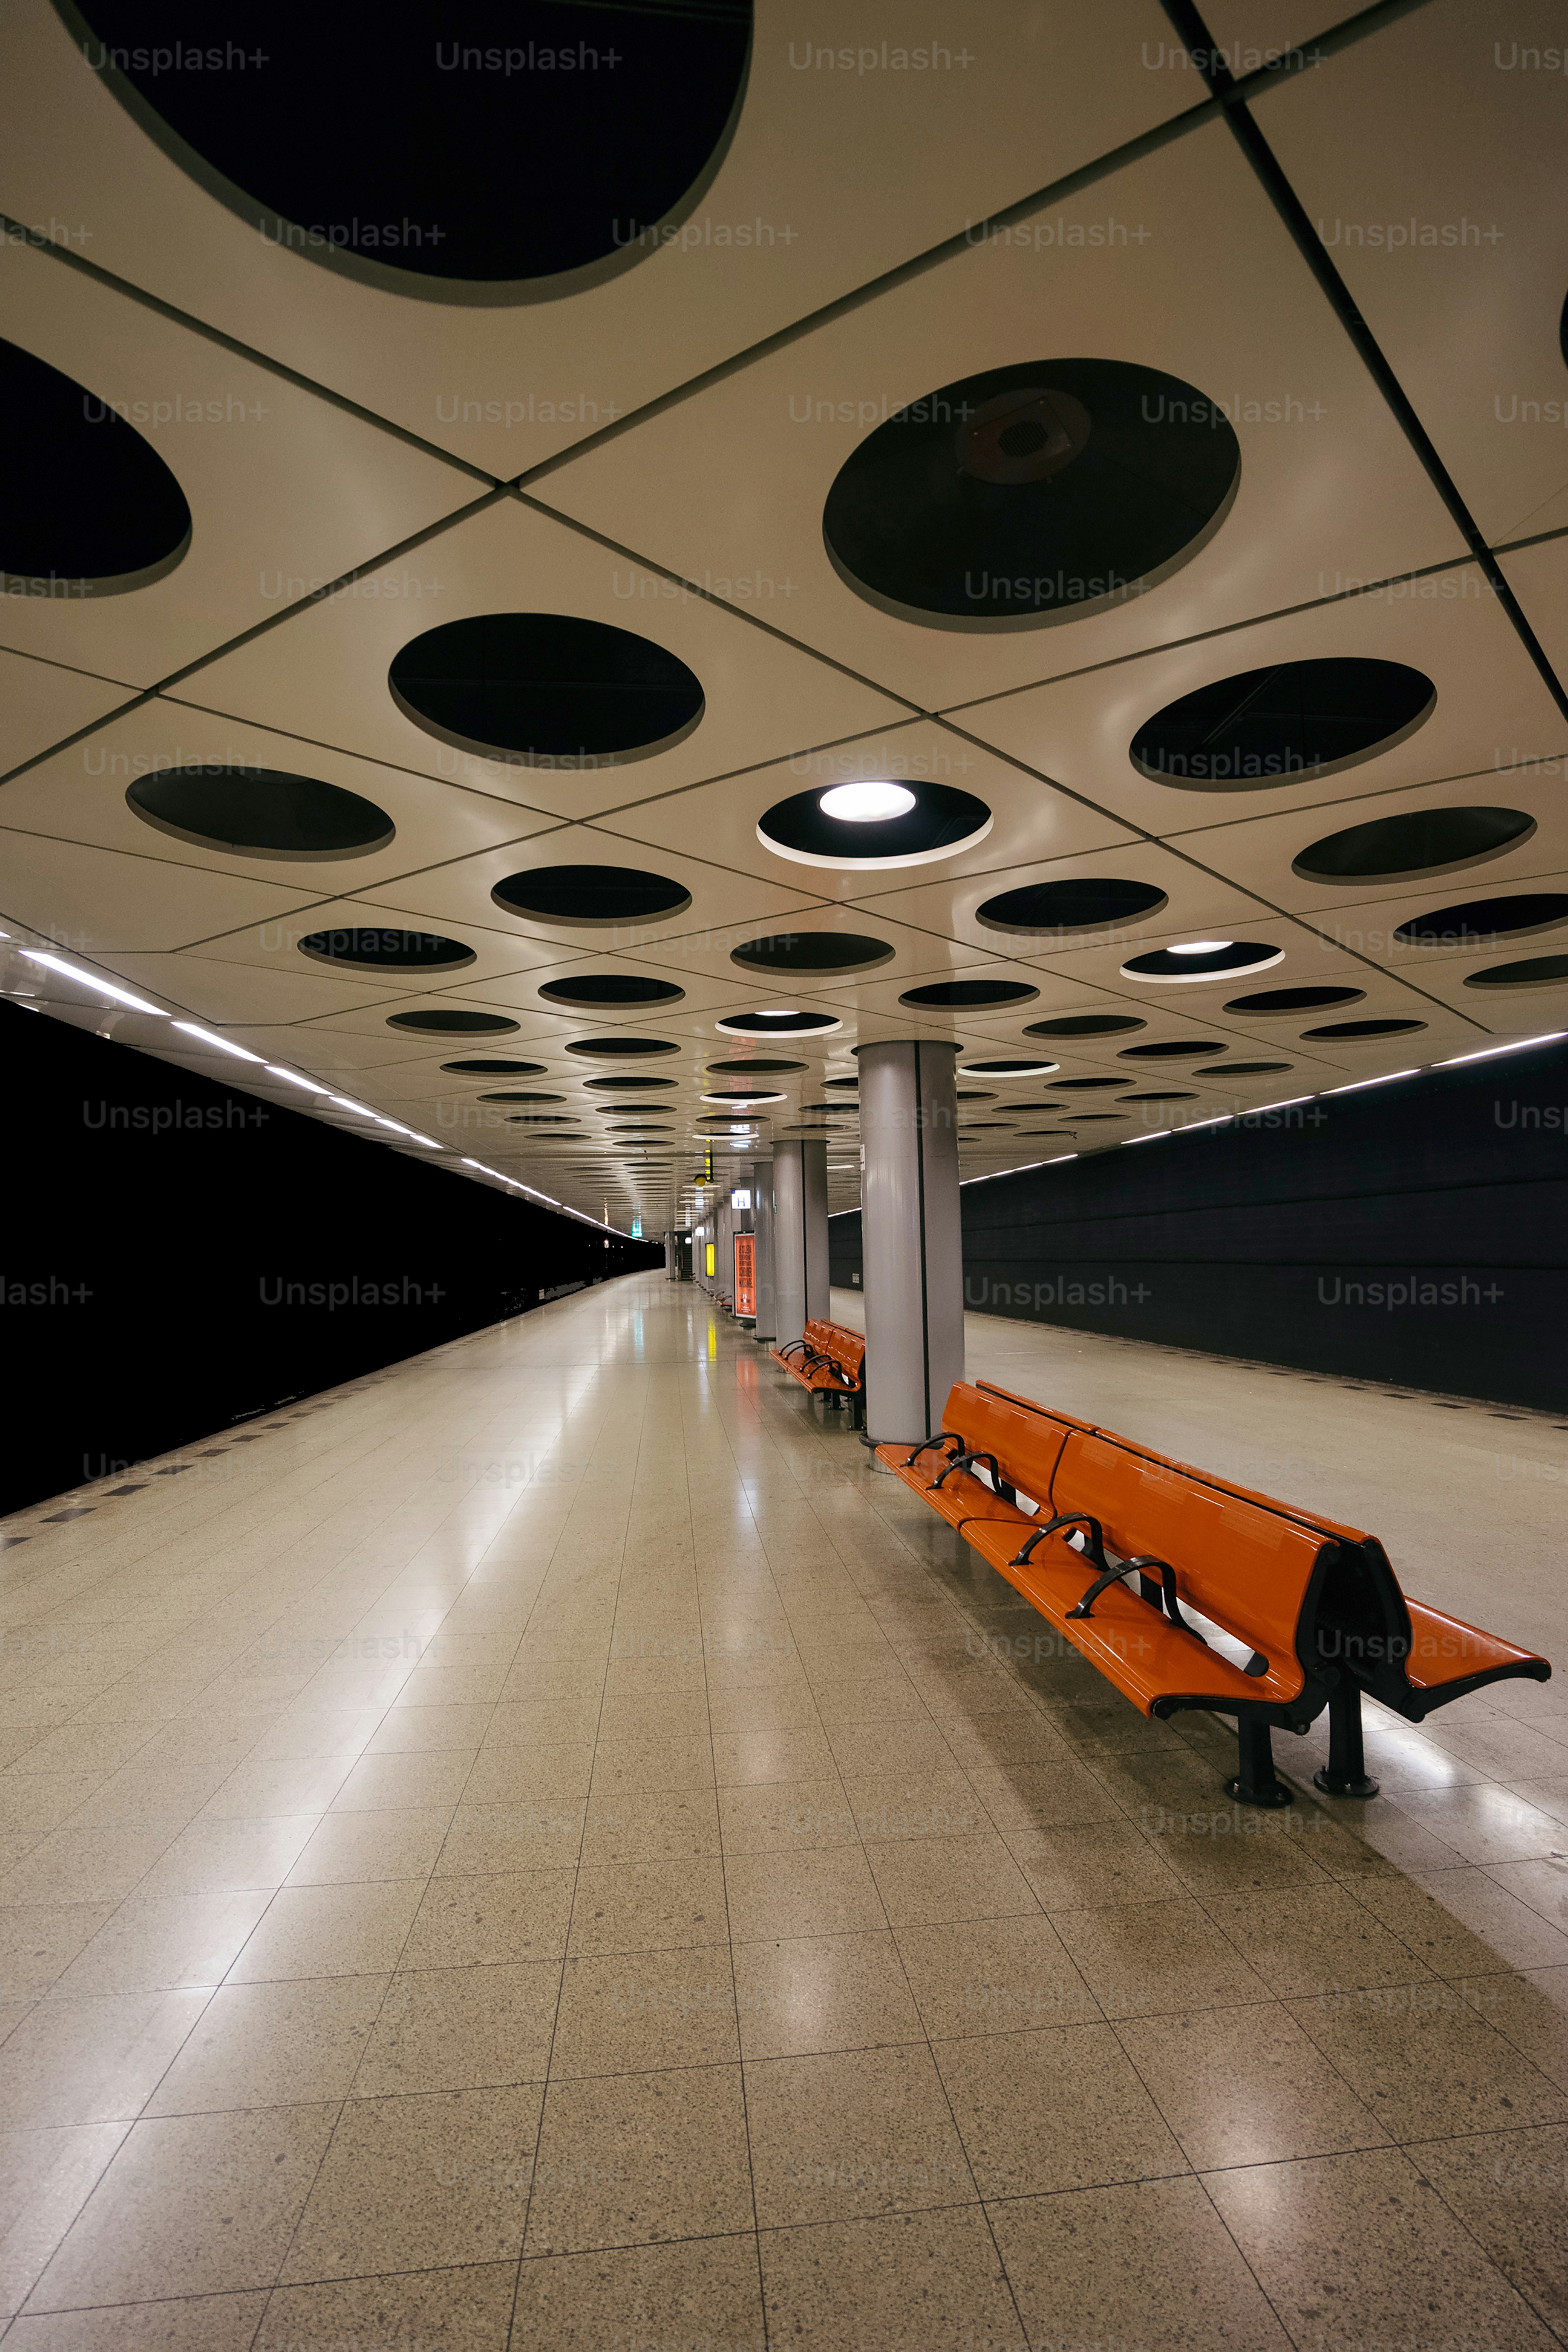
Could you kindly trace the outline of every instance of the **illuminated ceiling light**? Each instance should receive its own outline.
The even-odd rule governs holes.
[[[1558,1032],[1512,1042],[1447,1059],[1433,1066],[1436,1067],[1451,1066],[1501,1054],[1506,1054],[1551,1042],[1558,1042],[1568,1035],[1568,1032]]]
[[[1342,1092],[1360,1090],[1364,1087],[1377,1086],[1420,1073],[1417,1067],[1395,1072],[1336,1087],[1324,1090],[1326,1094],[1335,1095]]]
[[[236,1045],[192,1023],[186,1022],[174,1022],[174,1026],[206,1045],[234,1056],[265,1066],[263,1057]]]
[[[330,1097],[330,1088],[311,1079],[303,1076],[279,1066],[266,1066],[268,1074],[310,1092]]]
[[[18,952],[28,961],[41,964],[134,1010],[161,1018],[169,1017],[163,1011],[123,989],[79,968],[48,952],[25,950]]]
[[[701,1101],[729,1109],[750,1110],[761,1105],[784,1101],[787,1098],[782,1092],[740,1097],[731,1094],[706,1093],[700,1097]]]
[[[1177,955],[1194,955],[1221,952],[1232,947],[1235,943],[1229,940],[1201,940],[1194,942],[1173,946],[1166,951]]]
[[[858,823],[884,823],[908,813],[915,804],[916,794],[902,784],[886,781],[852,782],[831,789],[820,796],[818,805],[823,814],[839,822]]]

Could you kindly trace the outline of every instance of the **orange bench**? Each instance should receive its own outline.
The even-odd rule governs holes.
[[[1240,1767],[1227,1792],[1253,1805],[1282,1805],[1291,1795],[1272,1770],[1272,1728],[1304,1732],[1326,1706],[1330,1710],[1331,1763],[1316,1780],[1331,1795],[1373,1795],[1362,1759],[1361,1699],[1363,1690],[1413,1721],[1465,1692],[1509,1676],[1550,1677],[1548,1662],[1404,1596],[1377,1539],[1196,1470],[1085,1422],[986,1385],[956,1384],[949,1396],[942,1432],[917,1445],[881,1444],[878,1457],[949,1523],[1147,1716],[1162,1718],[1193,1706],[1237,1717]],[[1251,1651],[1245,1664],[1228,1657],[1184,1616],[1183,1605]]]
[[[852,1425],[858,1427],[863,1423],[865,1339],[862,1334],[826,1320],[808,1320],[802,1339],[770,1349],[770,1354],[812,1395],[822,1394],[850,1401]]]

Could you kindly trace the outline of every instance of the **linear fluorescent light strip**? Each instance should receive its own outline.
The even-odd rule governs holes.
[[[1332,1096],[1350,1091],[1357,1091],[1388,1083],[1419,1074],[1419,1067],[1395,1072],[1324,1090],[1325,1096]]]
[[[241,1058],[264,1067],[264,1057],[237,1045],[193,1023],[175,1020],[173,1026],[204,1044],[237,1058]]]
[[[19,953],[28,961],[43,965],[136,1011],[160,1018],[170,1017],[165,1012],[129,992],[46,951],[20,950]]]
[[[1551,1042],[1558,1042],[1568,1035],[1568,1032],[1559,1032],[1512,1042],[1447,1059],[1431,1066],[1445,1067],[1525,1049]]]

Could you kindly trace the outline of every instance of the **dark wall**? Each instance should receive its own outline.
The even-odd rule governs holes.
[[[9,1003],[0,1003],[0,1037],[13,1123],[0,1289],[10,1380],[0,1510],[8,1511],[224,1427],[294,1395],[318,1391],[531,1307],[547,1292],[663,1263],[661,1248],[605,1237],[587,1226]]]
[[[1551,1410],[1568,1408],[1568,1047],[1550,1046],[1408,1080],[966,1186],[963,1192],[966,1302],[973,1310]],[[830,1221],[832,1281],[848,1286],[861,1273],[859,1213]]]

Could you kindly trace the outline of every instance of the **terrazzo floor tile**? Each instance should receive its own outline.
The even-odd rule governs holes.
[[[716,2066],[551,2083],[541,2129],[525,2252],[540,2254],[721,2235],[753,2226],[751,2168],[739,2066]]]
[[[935,2058],[982,2194],[986,2200],[1184,2172],[1188,2162],[1109,2025],[1035,2029],[1017,2035],[969,2038],[935,2044]]]
[[[512,2352],[604,2352],[606,2346],[674,2343],[733,2347],[735,2352],[762,2352],[763,2320],[755,2238],[750,2234],[711,2237],[671,2245],[642,2246],[526,2259],[518,2276]]]

